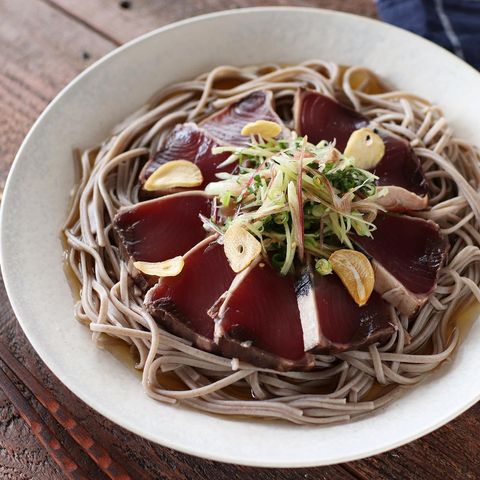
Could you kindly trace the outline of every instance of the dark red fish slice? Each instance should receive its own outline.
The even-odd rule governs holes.
[[[368,120],[361,114],[344,106],[324,95],[311,91],[300,91],[297,95],[295,102],[295,130],[301,135],[308,135],[308,140],[313,143],[317,143],[322,140],[331,141],[336,140],[336,146],[339,150],[343,151],[352,132],[368,125]],[[385,144],[385,155],[373,171],[379,178],[378,182],[379,186],[394,186],[403,188],[421,197],[425,197],[427,193],[427,186],[419,160],[407,141],[380,131]],[[426,207],[426,199],[418,198],[415,203],[411,198],[406,209],[421,209]],[[397,203],[390,199],[386,205],[398,210],[402,210],[402,195]],[[391,194],[394,195],[399,191],[394,189]]]
[[[383,341],[389,338],[395,330],[391,315],[391,307],[374,291],[365,306],[359,307],[353,300],[338,276],[334,274],[322,276],[313,271],[312,266],[306,265],[296,286],[297,298],[302,324],[304,344],[307,351],[318,353],[326,352],[334,353],[361,348],[376,342]]]
[[[236,277],[219,310],[215,331],[215,335],[222,353],[230,357],[236,357],[259,367],[270,368],[278,370],[305,369],[313,366],[312,358],[304,353],[303,337],[294,288],[294,280],[291,276],[281,277],[271,266],[260,260]]]
[[[373,258],[376,277],[375,288],[381,294],[393,289],[403,290],[402,302],[396,307],[405,314],[410,315],[422,304],[435,289],[440,269],[444,262],[447,254],[448,244],[446,236],[442,234],[438,225],[434,222],[405,215],[388,214],[379,212],[374,222],[377,229],[373,233],[373,238],[353,235],[352,239],[365,253]]]
[[[213,154],[212,148],[220,145],[220,142],[203,129],[192,123],[185,123],[187,124],[177,125],[170,135],[164,147],[155,154],[146,164],[140,174],[140,182],[143,184],[154,171],[160,166],[169,161],[182,159],[190,161],[196,164],[201,170],[203,177],[203,184],[196,188],[203,190],[208,183],[218,180],[215,174],[221,172],[230,172],[237,166],[233,164],[218,169],[218,165],[227,159],[230,153]],[[149,194],[155,194],[155,192],[149,192]]]
[[[420,196],[426,196],[428,192],[427,185],[420,163],[417,157],[407,141],[384,133],[380,133],[384,141],[385,147],[385,153],[383,158],[377,165],[374,170],[375,175],[379,176],[378,185],[383,186],[394,186],[401,187]]]
[[[114,218],[114,227],[128,256],[137,261],[158,262],[182,255],[199,242],[205,238],[206,234],[198,214],[209,217],[211,209],[211,198],[203,192],[195,191],[168,195],[160,198],[139,203],[130,207],[121,209]]]
[[[174,277],[163,277],[147,294],[145,300],[145,306],[155,319],[171,332],[191,341],[200,348],[207,350],[213,350],[214,321],[206,312],[229,287],[235,276],[225,256],[223,246],[217,243],[214,235],[202,241],[188,252],[184,257],[184,266],[182,272]]]
[[[315,144],[323,140],[330,142],[336,139],[336,148],[342,152],[344,151],[348,140],[352,132],[368,125],[367,119],[359,113],[340,104],[334,100],[328,97],[313,91],[299,91],[296,97],[294,106],[295,130],[299,135],[307,135],[309,142]]]
[[[401,216],[379,212],[374,222],[376,229],[373,233],[373,238],[355,235],[354,242],[381,264],[397,278],[413,293],[431,293],[435,288],[438,272],[444,261],[448,245],[446,237],[442,235],[437,224],[431,221],[405,215]]]
[[[250,140],[249,136],[241,136],[241,130],[247,123],[259,120],[266,120],[273,121],[283,126],[283,122],[274,110],[273,103],[273,95],[271,91],[255,91],[238,101],[213,114],[202,121],[199,125],[212,135],[227,144],[243,146],[248,144]],[[286,130],[284,126],[284,134]]]

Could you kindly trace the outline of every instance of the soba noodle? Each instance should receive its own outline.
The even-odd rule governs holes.
[[[300,424],[322,424],[345,421],[362,416],[389,403],[406,387],[420,382],[452,354],[459,340],[459,332],[448,325],[456,311],[474,296],[480,302],[480,232],[480,175],[480,150],[455,136],[438,107],[415,95],[401,91],[378,91],[378,79],[369,70],[359,67],[342,68],[335,64],[314,60],[294,66],[265,65],[242,68],[221,66],[191,81],[183,81],[162,89],[144,106],[116,127],[110,137],[99,146],[76,154],[80,180],[64,230],[68,245],[67,264],[80,284],[80,298],[75,306],[76,318],[90,326],[94,342],[101,347],[106,338],[114,337],[127,343],[137,352],[137,368],[143,371],[143,387],[148,395],[158,400],[171,403],[178,402],[200,410],[220,414],[277,418]],[[259,368],[197,349],[184,340],[164,331],[143,308],[143,295],[130,277],[131,266],[122,259],[112,228],[112,219],[119,208],[138,203],[138,173],[145,160],[162,146],[175,123],[196,121],[255,90],[268,89],[273,91],[277,110],[288,126],[292,127],[291,109],[294,93],[300,87],[308,88],[350,103],[377,126],[408,139],[422,163],[429,185],[431,209],[414,214],[434,220],[450,238],[449,260],[441,271],[436,291],[414,319],[395,314],[398,329],[385,345],[371,345],[366,351],[351,351],[335,355],[316,355],[316,370],[307,372],[278,372]],[[165,381],[165,372],[177,378],[183,390],[172,389]],[[251,392],[252,399],[240,399],[239,391]]]

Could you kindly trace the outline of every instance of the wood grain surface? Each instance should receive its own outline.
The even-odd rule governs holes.
[[[0,194],[13,158],[23,138],[38,115],[59,90],[88,65],[118,45],[152,29],[182,18],[218,10],[259,5],[255,0],[132,0],[128,1],[106,0],[0,0]],[[156,445],[126,431],[96,413],[70,393],[46,368],[28,343],[11,310],[3,285],[0,280],[0,335],[17,358],[54,393],[60,402],[68,405],[82,423],[101,444],[110,446],[115,457],[125,462],[135,479],[195,480],[199,479],[311,480],[317,479],[352,480],[480,479],[480,403],[447,425],[419,440],[387,453],[363,460],[335,466],[310,469],[263,469],[235,466],[200,459]],[[0,479],[17,480],[28,479],[43,480],[62,479],[62,475],[5,397],[0,392]],[[331,0],[275,1],[263,0],[262,5],[298,5],[337,9],[375,17],[373,0]],[[103,479],[89,459],[36,405],[48,424],[57,434],[71,454],[92,479]]]

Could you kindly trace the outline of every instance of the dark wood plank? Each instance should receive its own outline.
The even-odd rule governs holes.
[[[264,0],[260,2],[256,0],[237,0],[233,1],[217,0],[149,0],[111,1],[103,2],[101,8],[98,0],[47,0],[53,4],[105,34],[109,38],[119,43],[123,43],[137,36],[171,22],[185,18],[210,12],[234,8],[275,5],[280,5],[316,7],[354,12],[365,16],[375,16],[375,8],[373,0],[357,0],[353,1],[333,0]]]
[[[358,473],[370,479],[377,478],[396,480],[439,479],[480,479],[480,445],[478,433],[480,426],[480,402],[461,416],[440,429],[435,431],[423,438],[387,453],[374,457],[348,464]]]
[[[0,0],[0,188],[3,192],[3,186],[9,167],[20,144],[34,120],[60,89],[89,64],[109,51],[115,45],[99,36],[94,34],[87,28],[63,15],[56,10],[37,0]]]
[[[17,149],[34,120],[59,90],[90,63],[112,49],[114,45],[45,4],[34,0],[0,1],[0,194]],[[38,444],[26,425],[2,394],[0,398],[0,479],[61,478],[56,466]],[[33,362],[38,370],[44,369],[40,361],[32,356],[31,349],[13,315],[6,296],[3,292],[0,297],[0,334],[3,340],[7,339],[13,351],[28,363]]]

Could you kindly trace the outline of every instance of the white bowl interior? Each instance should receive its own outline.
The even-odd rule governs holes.
[[[109,353],[94,348],[87,328],[73,320],[72,295],[64,275],[59,230],[65,217],[73,180],[72,147],[87,147],[101,141],[116,123],[138,107],[157,89],[179,79],[189,79],[220,64],[243,65],[274,61],[292,63],[318,57],[344,64],[360,64],[371,68],[396,85],[440,104],[459,135],[480,145],[480,110],[472,100],[480,90],[480,75],[457,58],[436,46],[413,35],[382,23],[350,15],[327,11],[295,8],[263,8],[225,12],[180,22],[147,35],[110,54],[85,72],[67,87],[46,110],[27,137],[12,168],[4,196],[1,232],[3,274],[10,299],[20,322],[33,346],[53,372],[78,396],[106,417],[132,431],[166,446],[197,455],[228,462],[262,466],[311,466],[340,462],[374,454],[407,442],[443,424],[464,410],[479,398],[478,367],[480,360],[480,324],[474,325],[452,362],[421,385],[410,390],[394,403],[370,417],[349,424],[325,427],[300,427],[287,424],[222,418],[179,407],[166,406],[149,399],[144,393],[137,375]]]

